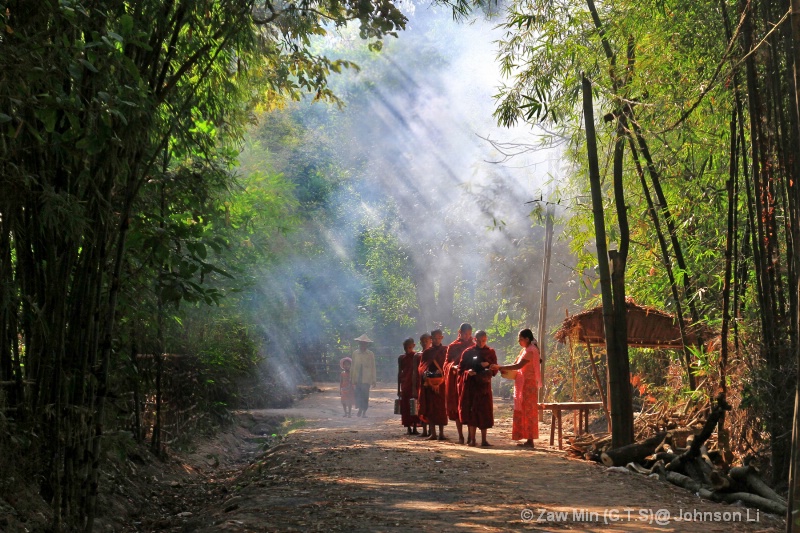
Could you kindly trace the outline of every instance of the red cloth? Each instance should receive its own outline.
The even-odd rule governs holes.
[[[515,395],[512,430],[512,440],[533,439],[539,439],[538,416],[538,391],[540,384],[540,365],[541,361],[538,347],[532,344],[522,349],[514,364],[518,363],[523,359],[528,359],[529,363],[524,366],[518,371],[515,382]]]
[[[421,358],[422,352],[416,352],[414,359],[413,368],[416,368],[418,373],[418,378],[416,381],[416,398],[419,399],[422,386],[423,385],[421,376],[419,372],[419,366]],[[419,403],[418,406],[419,408]]]
[[[444,425],[448,424],[446,407],[445,402],[445,389],[444,385],[435,388],[423,385],[420,390],[419,405],[418,407],[419,417],[422,421],[429,424]],[[420,379],[422,380],[426,371],[434,372],[444,368],[446,353],[446,347],[442,345],[438,346],[432,346],[422,352],[418,368]]]
[[[459,371],[463,378],[463,383],[459,405],[459,413],[462,423],[482,429],[492,428],[494,424],[493,411],[493,397],[491,385],[491,378],[497,372],[486,369],[481,371],[480,362],[487,362],[491,365],[497,363],[497,357],[495,351],[487,346],[480,348],[475,346],[463,352],[459,367]],[[472,377],[466,373],[470,370],[475,370],[479,373]]]
[[[410,410],[410,398],[418,398],[418,387],[414,387],[414,376],[416,375],[416,381],[419,381],[418,370],[417,354],[412,352],[401,355],[398,360],[399,368],[400,397],[401,413],[401,421],[403,426],[412,426],[419,423],[419,419],[417,415],[411,415]]]
[[[350,379],[350,372],[346,370],[342,370],[340,377],[340,395],[342,403],[345,406],[352,407],[354,403],[354,387]]]
[[[445,368],[444,369],[446,378],[445,387],[446,405],[447,415],[449,419],[457,422],[461,421],[459,415],[459,392],[461,385],[461,375],[458,371],[458,365],[462,355],[465,350],[475,345],[474,339],[465,340],[458,338],[447,347]]]

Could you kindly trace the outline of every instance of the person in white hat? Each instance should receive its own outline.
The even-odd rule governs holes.
[[[370,387],[374,387],[377,381],[375,359],[374,353],[367,348],[373,342],[368,336],[363,335],[355,339],[359,344],[359,348],[354,351],[352,355],[351,379],[355,389],[355,405],[358,410],[357,417],[361,417],[366,418],[366,412],[368,408]]]

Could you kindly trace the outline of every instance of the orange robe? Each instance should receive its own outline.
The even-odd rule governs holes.
[[[350,372],[346,370],[342,370],[340,377],[340,395],[343,406],[352,407],[354,403],[354,387],[351,381]]]
[[[398,357],[399,369],[401,420],[403,426],[413,426],[419,423],[419,419],[417,415],[411,415],[410,410],[410,399],[418,397],[418,388],[413,385],[416,385],[414,377],[418,375],[417,353],[406,353]],[[417,376],[416,382],[420,379]]]
[[[428,424],[443,425],[448,424],[445,400],[445,388],[443,384],[436,388],[430,387],[423,384],[420,391],[418,411],[420,420]],[[443,368],[445,362],[446,350],[446,346],[432,346],[422,352],[418,369],[420,380],[424,380],[424,375],[426,371],[430,371],[434,372]]]
[[[529,363],[524,366],[518,371],[515,379],[512,433],[512,440],[533,439],[539,439],[538,414],[538,392],[540,385],[540,365],[541,361],[538,347],[532,344],[520,352],[515,364],[519,363],[523,359],[528,359]]]
[[[464,351],[475,345],[474,338],[467,340],[457,339],[447,347],[446,360],[444,367],[444,372],[446,377],[445,386],[446,405],[447,415],[449,419],[457,422],[461,421],[459,414],[459,391],[462,385],[461,380],[462,375],[458,371],[458,365]]]
[[[491,365],[497,363],[497,357],[495,351],[487,346],[480,348],[474,346],[463,352],[459,367],[459,371],[463,378],[463,383],[459,406],[459,413],[462,423],[482,429],[492,428],[494,424],[493,411],[493,397],[491,385],[491,378],[498,372],[481,367],[480,362],[487,362]],[[468,370],[474,370],[478,373],[472,377],[468,375]]]

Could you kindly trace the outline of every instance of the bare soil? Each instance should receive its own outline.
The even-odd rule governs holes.
[[[124,531],[260,532],[275,531],[473,531],[658,531],[751,532],[782,531],[784,520],[753,509],[705,501],[683,489],[636,474],[612,471],[593,463],[566,458],[564,452],[549,446],[549,425],[543,421],[535,450],[517,447],[511,439],[510,402],[497,399],[495,406],[496,426],[489,431],[490,448],[472,448],[457,444],[455,425],[445,427],[446,442],[429,441],[406,435],[398,416],[392,414],[394,387],[380,384],[372,393],[367,419],[343,417],[336,384],[319,384],[321,392],[309,395],[289,409],[240,411],[236,430],[207,443],[182,459],[178,466],[152,475],[157,484],[137,519],[123,527]],[[288,423],[293,429],[274,446],[272,435]]]

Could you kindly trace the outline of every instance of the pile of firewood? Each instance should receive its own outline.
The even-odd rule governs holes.
[[[710,500],[730,503],[740,501],[748,506],[779,515],[786,514],[787,502],[761,479],[756,468],[752,466],[728,467],[720,451],[713,448],[711,438],[722,414],[731,408],[722,397],[718,397],[701,427],[695,414],[688,420],[673,421],[668,425],[674,425],[673,429],[665,429],[663,413],[657,417],[653,416],[650,422],[645,418],[643,425],[657,432],[650,437],[620,448],[611,449],[611,435],[607,433],[581,436],[573,439],[568,450],[568,454],[599,462],[609,467],[624,467],[633,472],[654,476],[687,489]],[[646,432],[637,426],[637,435],[640,439]]]
[[[709,400],[701,403],[696,403],[688,400],[682,404],[672,405],[665,401],[653,404],[649,409],[637,415],[635,421],[635,440],[641,440],[646,437],[662,431],[670,431],[682,433],[686,432],[687,436],[693,434],[695,429],[700,429],[711,408]],[[716,435],[710,438],[715,439]]]

